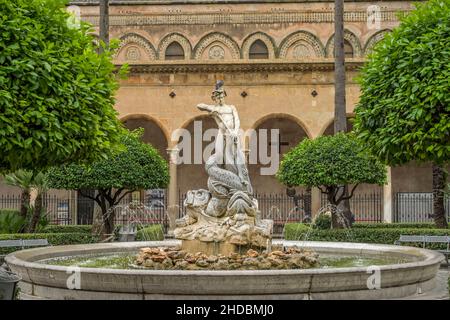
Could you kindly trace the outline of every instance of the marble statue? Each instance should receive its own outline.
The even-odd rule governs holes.
[[[177,239],[219,243],[225,242],[233,245],[265,248],[271,239],[273,221],[261,219],[257,200],[254,196],[241,144],[241,138],[239,133],[240,125],[239,117],[235,106],[225,104],[226,92],[223,87],[223,81],[218,81],[212,94],[214,105],[198,104],[198,109],[208,112],[216,122],[219,128],[215,143],[214,153],[206,162],[205,168],[208,175],[207,190],[202,189],[188,192],[184,204],[187,214],[182,218],[177,220],[174,234]]]

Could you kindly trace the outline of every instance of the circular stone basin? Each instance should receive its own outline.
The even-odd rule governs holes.
[[[324,257],[358,258],[364,261],[393,261],[393,263],[373,266],[333,267],[287,270],[242,270],[226,271],[204,270],[163,270],[92,268],[44,264],[49,260],[66,257],[70,258],[118,254],[133,254],[145,247],[168,247],[181,245],[179,241],[163,241],[159,242],[139,242],[60,246],[17,251],[4,258],[11,269],[22,277],[20,285],[23,298],[68,299],[267,299],[375,299],[398,298],[426,292],[435,286],[435,277],[444,256],[437,252],[417,248],[386,245],[351,243],[290,241],[274,241],[274,244],[281,244],[285,247],[295,246],[312,250]]]

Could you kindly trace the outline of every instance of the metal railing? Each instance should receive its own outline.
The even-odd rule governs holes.
[[[44,216],[48,221],[51,224],[67,225],[72,224],[71,207],[74,203],[69,199],[65,198],[61,198],[55,195],[45,195],[43,198],[43,206],[45,210]],[[21,196],[19,195],[2,194],[0,197],[0,209],[7,209],[20,210],[21,206]]]
[[[395,194],[394,211],[394,222],[433,222],[433,193],[414,193],[400,192]],[[447,219],[450,223],[450,197],[446,197],[444,200],[444,206],[446,213]]]
[[[301,222],[307,214],[311,214],[311,194],[304,192],[297,195],[300,200],[297,207],[293,198],[285,194],[255,193],[263,219],[274,219],[274,234],[281,233],[285,223],[292,222]],[[123,224],[129,217],[121,211],[129,209],[134,210],[134,217],[147,224],[163,224],[167,230],[169,223],[167,212],[167,193],[165,189],[152,192],[144,192],[130,195],[122,200],[115,210],[115,223]],[[45,195],[43,201],[45,216],[49,223],[62,225],[75,224],[92,224],[94,211],[99,209],[93,200],[85,198],[70,199],[53,195]],[[433,200],[432,193],[410,193],[400,192],[395,194],[394,201],[394,222],[432,222]],[[355,215],[356,222],[383,222],[383,194],[381,190],[368,193],[355,194],[350,201],[351,210]],[[0,194],[0,209],[9,209],[20,210],[21,202],[21,195]],[[179,192],[178,199],[178,217],[182,217],[185,213],[184,202],[186,194]],[[450,198],[446,197],[444,202],[447,218],[450,223]],[[321,199],[321,207],[327,204],[326,195],[322,194]]]

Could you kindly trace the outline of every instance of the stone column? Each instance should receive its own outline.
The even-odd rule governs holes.
[[[321,207],[321,192],[318,188],[314,187],[312,188],[311,189],[311,214],[312,218],[314,218]]]
[[[387,184],[383,186],[383,221],[388,223],[392,223],[393,221],[393,212],[392,193],[392,188],[391,177],[392,179],[391,171],[391,167],[387,167]]]
[[[78,207],[77,209],[78,204],[77,202],[78,192],[74,190],[70,190],[71,191],[68,191],[69,211],[70,217],[71,215],[72,224],[75,225],[77,224],[78,216]]]
[[[176,148],[171,148],[167,149],[169,156],[169,169],[170,179],[168,191],[168,204],[167,211],[169,222],[169,228],[168,233],[170,236],[173,235],[173,231],[175,228],[175,220],[177,219],[179,207],[178,202],[178,196],[177,173],[177,160],[179,149],[175,147]]]

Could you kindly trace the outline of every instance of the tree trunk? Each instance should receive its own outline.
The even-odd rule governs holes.
[[[343,217],[345,218],[347,227],[351,227],[354,223],[354,219],[353,214],[350,208],[350,199],[343,199],[339,204],[337,208],[343,212]],[[348,185],[345,185],[344,187],[343,194],[344,192],[344,197],[348,197],[349,196]]]
[[[28,211],[30,207],[30,200],[31,198],[30,191],[26,189],[24,189],[22,190],[21,199],[21,204],[20,213],[21,217],[25,218],[26,220],[28,213]]]
[[[433,178],[433,217],[437,228],[448,228],[448,225],[444,205],[444,192],[446,180],[446,174],[443,167],[437,164],[433,164],[432,168]]]
[[[344,13],[344,0],[335,0],[335,10],[334,14],[335,24],[334,45],[335,65],[335,109],[334,132],[335,134],[341,132],[347,132],[346,103],[346,87],[345,64],[344,39],[344,23],[343,19]],[[349,199],[340,202],[339,209],[344,212],[344,216],[347,221],[349,226],[351,226],[353,219]],[[348,186],[344,186],[344,196],[348,197]]]
[[[100,22],[99,26],[100,30],[100,39],[108,48],[109,44],[109,0],[100,0],[100,7],[99,5],[100,13]],[[100,53],[104,52],[103,51],[102,47],[100,45]]]
[[[336,202],[336,191],[337,193],[336,187],[331,187],[327,188],[327,199],[331,206],[331,228],[334,229],[340,229],[345,227],[340,223],[340,220],[337,213],[337,208],[339,203]]]
[[[99,190],[100,196],[100,200],[99,204],[101,208],[102,212],[102,219],[103,223],[102,234],[103,236],[107,237],[111,236],[114,232],[114,221],[115,217],[114,206],[119,202],[117,197],[111,197],[111,190]]]
[[[345,64],[344,41],[344,28],[343,24],[344,6],[344,0],[335,0],[335,10],[334,14],[335,24],[334,45],[335,63],[335,110],[334,133],[343,132],[347,131],[346,111],[345,82]]]
[[[102,236],[107,237],[111,235],[114,231],[114,218],[113,214],[109,209],[111,208],[108,205],[104,195],[101,195],[99,204],[102,212]]]
[[[106,239],[112,235],[113,235],[115,227],[114,222],[115,218],[115,214],[114,207],[119,204],[123,197],[132,192],[134,190],[129,190],[125,192],[123,188],[122,188],[116,190],[114,194],[112,189],[103,189],[97,190],[97,195],[94,197],[82,193],[84,196],[93,200],[97,203],[100,208],[101,212],[101,225],[95,227],[104,239]],[[96,221],[94,224],[97,225]]]
[[[36,196],[35,204],[33,210],[33,214],[29,224],[28,231],[29,233],[33,233],[35,232],[40,220],[43,207],[43,198],[41,193],[38,193],[37,198]]]
[[[327,189],[327,201],[331,204],[332,228],[335,229],[340,229],[347,228],[351,227],[352,220],[349,216],[349,214],[351,218],[351,212],[346,212],[343,206],[344,200],[338,200],[342,196],[342,192],[349,193],[338,186],[329,186]]]
[[[22,233],[26,231],[27,227],[27,221],[28,214],[30,207],[30,203],[31,197],[30,190],[26,189],[23,189],[21,195],[21,201],[19,215],[24,219],[24,223],[22,227],[17,232]]]

